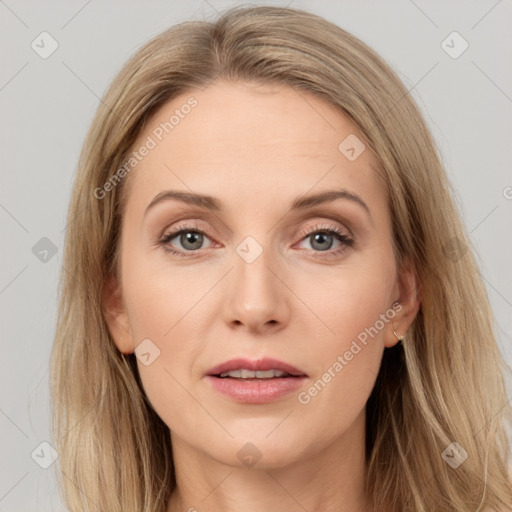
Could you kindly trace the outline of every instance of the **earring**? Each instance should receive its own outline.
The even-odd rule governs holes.
[[[401,336],[398,336],[396,332],[394,330],[393,332],[396,337],[397,337],[398,341],[403,343],[404,342],[406,341],[405,335]]]

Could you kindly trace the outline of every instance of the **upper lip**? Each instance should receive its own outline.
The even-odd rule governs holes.
[[[206,373],[206,375],[218,375],[224,372],[241,369],[245,369],[255,371],[278,370],[286,372],[288,374],[295,376],[307,376],[304,372],[289,364],[279,360],[271,358],[264,358],[256,360],[252,360],[243,358],[236,358],[224,362],[209,369]]]

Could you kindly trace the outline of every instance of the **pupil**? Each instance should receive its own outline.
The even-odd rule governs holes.
[[[201,247],[202,243],[202,234],[194,232],[189,232],[182,234],[180,242],[182,243],[183,247],[188,248],[192,250],[198,249]],[[187,247],[186,243],[190,243],[194,246],[192,247]],[[195,242],[195,247],[194,245]]]
[[[314,235],[312,236],[314,236],[312,246],[314,247],[315,242],[320,242],[320,244],[330,237],[332,237],[332,235],[325,233],[318,233]],[[332,245],[332,239],[331,242],[327,247],[323,246],[325,247],[320,246],[319,250],[328,250]]]

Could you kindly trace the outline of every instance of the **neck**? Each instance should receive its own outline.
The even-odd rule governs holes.
[[[366,476],[364,427],[365,415],[364,409],[347,432],[320,450],[315,446],[299,447],[295,455],[291,454],[289,463],[259,469],[258,465],[250,469],[225,464],[206,455],[171,433],[176,479],[177,484],[169,502],[168,512],[222,512],[258,512],[265,510],[311,511],[315,510],[345,512],[367,512],[371,510],[365,491]]]

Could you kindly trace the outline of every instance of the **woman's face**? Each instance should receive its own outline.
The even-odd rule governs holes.
[[[384,348],[397,342],[393,329],[402,335],[411,320],[397,272],[392,245],[392,229],[386,189],[369,148],[363,147],[359,130],[348,118],[314,95],[282,86],[217,81],[203,90],[192,90],[167,103],[150,119],[133,148],[139,161],[127,177],[129,188],[122,227],[120,281],[122,302],[109,295],[110,329],[118,348],[125,353],[135,352],[142,382],[150,403],[172,432],[173,441],[224,463],[241,467],[257,462],[260,467],[277,467],[312,457],[336,442],[349,447],[363,440],[365,406],[377,376]],[[213,376],[230,369],[235,371],[227,376]],[[236,373],[242,369],[265,373]]]

